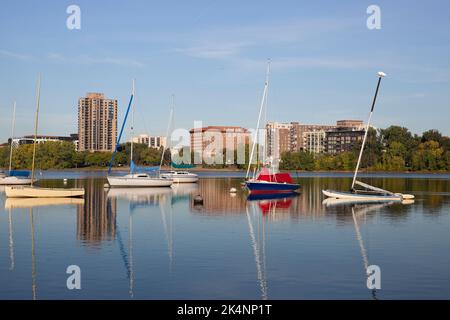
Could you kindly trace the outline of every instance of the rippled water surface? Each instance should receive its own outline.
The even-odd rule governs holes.
[[[252,199],[240,186],[240,174],[204,173],[199,183],[160,189],[104,189],[105,179],[102,173],[80,173],[56,172],[46,174],[39,184],[43,186],[63,186],[62,177],[69,177],[66,186],[83,186],[87,189],[85,199],[46,200],[42,199],[6,199],[4,190],[0,188],[0,299],[79,299],[83,298],[112,299],[331,299],[377,299],[424,298],[450,299],[450,177],[446,175],[368,175],[363,181],[391,190],[416,194],[416,202],[409,204],[337,204],[323,203],[322,188],[348,189],[351,181],[349,174],[298,174],[298,179],[302,186],[300,195],[274,199]],[[366,289],[366,265],[378,265],[381,269],[381,289],[374,291]],[[81,267],[81,290],[68,290],[66,269],[70,264]],[[202,195],[203,204],[194,204],[193,197]],[[228,193],[231,186],[239,189],[236,195]]]

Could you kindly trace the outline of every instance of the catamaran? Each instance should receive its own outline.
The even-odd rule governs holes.
[[[12,119],[11,140],[10,147],[9,164],[9,168],[8,172],[4,174],[0,174],[0,185],[26,185],[31,184],[30,172],[25,170],[12,170],[13,141],[15,122],[16,107],[16,103],[14,100],[13,115]]]
[[[396,193],[375,187],[357,180],[357,176],[363,153],[375,105],[381,81],[382,78],[387,75],[383,72],[378,72],[378,81],[369,116],[362,144],[352,182],[350,191],[345,191],[323,190],[322,191],[324,195],[331,198],[344,199],[348,199],[358,201],[398,201],[400,202],[405,200],[414,199],[414,195],[408,194]],[[355,189],[355,184],[363,188],[364,189]]]
[[[248,168],[247,168],[245,185],[249,189],[251,193],[280,192],[284,192],[295,191],[300,187],[299,184],[295,183],[289,173],[281,173],[276,171],[278,171],[275,164],[278,160],[274,159],[269,160],[268,168],[264,167],[262,169],[256,177],[256,169],[250,179],[250,167],[252,163],[256,145],[258,141],[260,122],[263,109],[267,109],[267,100],[269,83],[270,69],[270,59],[267,65],[266,78],[259,113],[256,129],[256,135],[252,145]],[[266,165],[265,156],[266,151],[264,149],[263,164]],[[257,166],[259,166],[259,160],[257,156]]]
[[[32,169],[31,174],[31,185],[21,186],[6,186],[5,189],[6,196],[10,198],[55,198],[78,197],[83,197],[85,193],[84,188],[45,188],[34,186],[33,184],[35,180],[35,167],[36,147],[37,139],[38,121],[40,105],[40,77],[39,75],[37,86],[37,91],[35,125],[35,129],[33,147]]]
[[[186,164],[181,164],[177,165],[171,161],[171,170],[167,172],[161,173],[160,176],[165,178],[172,179],[174,183],[194,183],[198,182],[198,175],[194,173],[183,170],[174,170],[174,168],[189,168],[194,166]],[[174,102],[174,95],[172,95],[172,106],[169,119],[169,123],[166,134],[166,141],[170,141],[169,133],[173,122],[173,116],[175,103]],[[165,151],[168,147],[170,151],[170,146],[168,146],[163,148],[163,153],[161,159],[160,168],[162,165],[163,159]]]
[[[160,176],[152,176],[145,172],[137,172],[140,171],[151,171],[155,172],[161,169],[160,167],[140,168],[133,163],[133,137],[134,115],[134,106],[133,104],[131,127],[132,138],[131,141],[130,166],[130,173],[125,175],[117,176],[111,175],[112,166],[118,149],[121,138],[132,104],[135,93],[134,80],[133,83],[133,87],[129,102],[119,136],[117,140],[115,150],[112,156],[109,166],[107,179],[110,186],[113,187],[170,187],[174,180]]]

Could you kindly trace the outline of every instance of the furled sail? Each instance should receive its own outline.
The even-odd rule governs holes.
[[[389,191],[379,188],[375,187],[365,183],[361,182],[357,180],[355,180],[355,184],[356,184],[367,189],[382,193],[387,194],[388,194],[392,195],[393,193]]]

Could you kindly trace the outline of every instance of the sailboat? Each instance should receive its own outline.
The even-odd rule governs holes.
[[[132,91],[126,113],[116,145],[115,150],[112,156],[109,166],[107,179],[110,187],[170,187],[174,180],[164,177],[153,177],[145,172],[136,172],[139,171],[157,171],[159,167],[144,168],[140,168],[135,165],[133,161],[133,136],[131,140],[130,169],[130,174],[118,176],[111,175],[112,166],[118,149],[121,138],[134,97],[135,93],[135,86],[133,81]],[[134,106],[133,105],[131,130],[133,134],[134,116]]]
[[[31,177],[31,186],[6,186],[5,189],[6,196],[10,198],[45,198],[78,197],[83,197],[85,193],[84,188],[47,188],[37,187],[32,184],[35,180],[35,168],[36,146],[37,140],[38,120],[40,105],[40,84],[41,80],[39,75],[37,86],[37,92],[35,124],[35,128],[33,148],[32,168]]]
[[[277,159],[271,159],[269,167],[263,167],[257,176],[255,175],[256,171],[255,170],[252,178],[249,177],[251,164],[252,163],[256,145],[258,141],[258,136],[262,111],[262,110],[267,108],[267,100],[270,71],[270,59],[267,65],[266,78],[257,122],[255,139],[253,139],[253,143],[246,175],[245,186],[249,189],[251,193],[282,192],[296,191],[300,186],[299,184],[295,183],[289,173],[281,173],[276,171],[278,171],[274,165]],[[265,160],[262,164],[266,165]],[[267,152],[264,149],[264,154]],[[258,167],[259,165],[259,159],[258,161]]]
[[[396,193],[372,186],[357,180],[357,176],[363,153],[374,109],[377,96],[382,78],[387,75],[383,72],[378,72],[378,81],[369,116],[362,144],[353,178],[350,191],[345,191],[323,190],[322,191],[324,195],[331,198],[344,199],[349,199],[359,201],[398,201],[400,202],[406,200],[414,199],[414,195],[408,194]],[[363,188],[364,189],[355,189],[355,184]]]
[[[194,183],[198,182],[198,175],[194,173],[189,172],[185,170],[174,170],[174,164],[171,160],[171,171],[167,172],[161,174],[161,177],[166,177],[164,178],[172,179],[174,183]],[[169,120],[169,124],[167,130],[166,137],[166,141],[170,141],[169,134],[172,123],[173,124],[174,102],[174,95],[172,95],[172,106],[170,115]],[[166,147],[164,147],[161,159],[161,166],[166,148]]]
[[[14,100],[13,115],[12,119],[11,140],[10,146],[9,165],[9,169],[7,174],[0,175],[0,185],[26,185],[31,184],[30,172],[22,170],[12,170],[13,141],[15,122],[16,107],[16,103]]]

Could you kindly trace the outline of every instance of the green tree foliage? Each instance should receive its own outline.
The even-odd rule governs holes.
[[[447,166],[446,159],[447,155],[445,154],[443,149],[437,141],[430,140],[420,144],[417,150],[413,154],[412,163],[413,161],[413,170],[445,170]]]
[[[386,129],[376,130],[370,129],[361,164],[361,169],[373,170],[396,171],[412,170],[419,171],[450,171],[450,138],[441,134],[438,130],[428,130],[420,136],[414,135],[406,128],[398,126],[391,126]],[[92,167],[108,167],[112,155],[112,152],[77,152],[72,142],[47,142],[36,145],[36,168],[41,170]],[[313,154],[306,152],[283,153],[280,163],[280,168],[288,170],[342,170],[351,171],[355,169],[361,143],[355,145],[352,151],[335,154]],[[146,144],[133,144],[133,157],[136,164],[146,166],[159,165],[163,149],[148,148]],[[13,152],[12,165],[14,169],[31,169],[33,149],[32,143],[16,147]],[[119,146],[118,151],[115,157],[114,165],[130,165],[131,143],[124,143]],[[244,150],[245,158],[245,164],[236,164],[237,158],[237,150],[234,154],[233,164],[239,169],[247,169],[251,147],[247,144],[237,147]],[[9,165],[9,146],[0,148],[0,167],[6,169]],[[163,164],[170,165],[171,161],[170,151],[166,150]],[[210,168],[223,168],[231,166],[224,160],[224,164],[214,165],[203,165]],[[186,149],[191,155],[191,162],[194,163],[194,152]]]
[[[298,152],[294,153],[283,153],[280,163],[280,169],[289,170],[303,170],[310,171],[315,169],[315,163],[314,154],[307,152]]]

